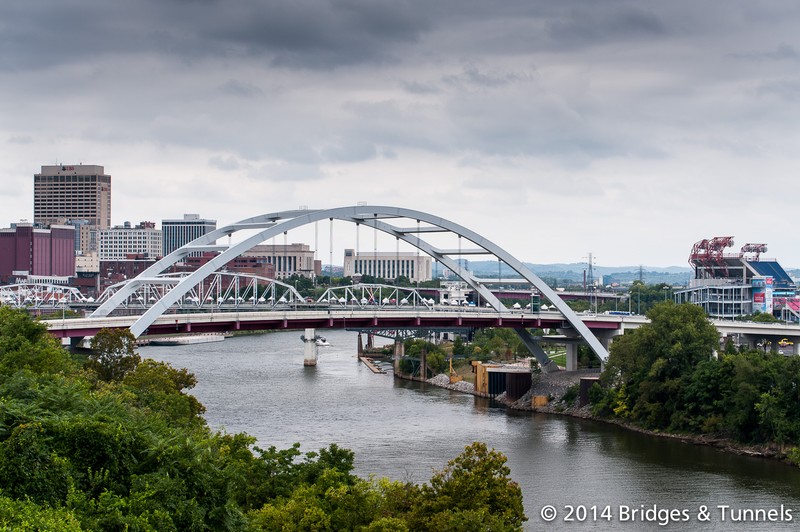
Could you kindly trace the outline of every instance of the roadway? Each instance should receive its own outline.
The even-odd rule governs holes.
[[[535,313],[520,311],[498,312],[492,309],[455,307],[437,307],[433,309],[413,308],[341,308],[337,307],[308,309],[287,307],[283,309],[250,311],[240,309],[218,312],[187,312],[165,314],[158,318],[147,330],[148,335],[177,333],[224,332],[247,330],[351,328],[448,328],[518,327],[552,329],[561,329],[569,326],[567,321],[559,312],[541,312]],[[138,319],[139,315],[92,318],[52,319],[47,321],[50,332],[58,338],[91,337],[102,328],[128,328]],[[646,322],[646,317],[637,316],[581,315],[582,320],[593,330],[617,330],[624,324],[634,327]]]
[[[336,329],[355,328],[412,329],[417,328],[438,329],[457,328],[516,327],[567,330],[571,328],[568,322],[559,312],[498,311],[486,308],[437,306],[431,309],[394,307],[364,308],[359,307],[299,308],[286,307],[269,310],[248,310],[231,308],[225,311],[205,312],[182,312],[162,315],[145,332],[151,335],[268,330]],[[723,320],[712,320],[723,338],[735,338],[737,343],[746,342],[752,346],[769,342],[770,349],[776,349],[779,342],[785,338],[794,343],[791,351],[797,354],[800,349],[800,324],[763,323]],[[50,319],[46,321],[50,332],[57,338],[79,338],[94,336],[101,328],[128,328],[138,319],[138,315],[95,318]],[[600,336],[611,337],[636,328],[649,321],[645,316],[582,313],[579,317],[591,331]]]

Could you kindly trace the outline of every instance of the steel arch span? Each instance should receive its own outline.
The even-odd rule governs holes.
[[[216,251],[221,253],[184,278],[138,319],[131,327],[131,332],[138,337],[161,315],[204,278],[254,246],[290,230],[328,219],[345,221],[384,232],[415,247],[441,263],[465,281],[482,299],[499,312],[508,311],[481,281],[463,268],[459,259],[464,255],[480,255],[493,256],[510,267],[530,283],[555,306],[601,360],[605,362],[608,357],[607,350],[558,294],[520,261],[500,247],[472,230],[438,216],[415,210],[389,206],[368,206],[360,205],[318,210],[294,210],[271,213],[248,218],[213,231],[187,244],[156,262],[92,313],[91,317],[105,317],[130,296],[141,283],[160,274],[193,252]],[[449,233],[458,237],[458,249],[442,249],[424,239],[428,234]],[[236,244],[218,245],[217,241],[241,231],[257,231]],[[462,248],[462,238],[470,242],[477,248]],[[395,225],[406,220],[409,226]]]

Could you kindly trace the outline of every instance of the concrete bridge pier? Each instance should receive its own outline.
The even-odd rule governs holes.
[[[311,328],[306,328],[305,333],[301,338],[304,342],[304,366],[316,366],[317,364],[318,347],[316,343],[316,338],[315,329]]]
[[[400,361],[404,355],[404,343],[402,339],[398,336],[395,340],[394,344],[393,357],[394,375],[399,377],[400,373]]]
[[[566,343],[566,371],[576,371],[578,368],[578,343]]]
[[[611,345],[616,337],[624,335],[624,330],[620,328],[610,331],[601,333],[596,335],[602,346],[610,353]],[[605,370],[605,362],[601,360],[601,371]]]

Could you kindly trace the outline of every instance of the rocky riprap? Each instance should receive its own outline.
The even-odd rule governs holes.
[[[466,393],[475,394],[475,388],[473,384],[465,381],[461,381],[451,384],[449,376],[445,374],[439,374],[427,380],[428,383],[455,391]]]

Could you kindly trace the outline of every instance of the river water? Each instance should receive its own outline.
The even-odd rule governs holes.
[[[233,337],[221,342],[173,347],[141,347],[140,355],[189,369],[199,380],[192,392],[207,408],[205,417],[212,428],[232,433],[245,432],[257,438],[259,446],[285,448],[298,441],[303,451],[313,451],[334,443],[356,452],[356,473],[363,477],[372,475],[423,483],[473,441],[482,441],[507,455],[512,478],[522,486],[528,530],[604,529],[643,530],[668,528],[675,530],[791,530],[800,523],[800,470],[777,462],[728,454],[716,450],[638,434],[606,424],[560,416],[510,411],[479,398],[420,383],[396,380],[390,374],[374,374],[356,360],[356,333],[339,330],[321,331],[333,345],[319,348],[319,364],[314,368],[303,367],[302,331],[282,332]],[[542,519],[548,504],[557,510],[552,523]]]

